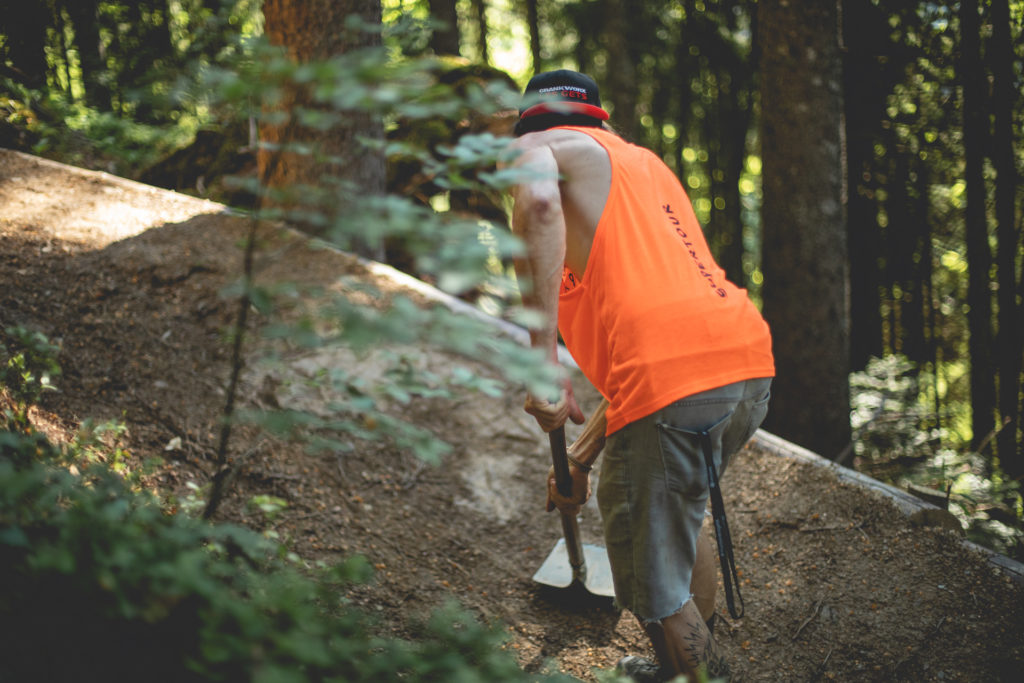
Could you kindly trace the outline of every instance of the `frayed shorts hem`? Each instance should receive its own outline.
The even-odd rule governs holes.
[[[691,594],[687,599],[682,602],[676,609],[663,616],[655,618],[648,618],[635,613],[633,613],[643,626],[655,625],[660,624],[663,620],[673,616],[681,611],[685,605],[694,598]]]

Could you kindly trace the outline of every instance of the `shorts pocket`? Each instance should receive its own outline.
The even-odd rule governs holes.
[[[723,437],[722,450],[727,464],[732,455],[741,450],[752,437],[766,417],[771,396],[769,388],[761,398],[747,402],[741,403],[737,410],[737,423],[727,430]]]
[[[666,484],[668,488],[690,500],[702,500],[708,496],[709,486],[699,430],[694,430],[665,423],[658,423],[659,441]],[[712,457],[717,472],[721,470],[722,436],[733,415],[733,412],[729,412],[706,430],[711,437]]]
[[[762,398],[755,401],[751,407],[747,439],[749,440],[764,421],[768,411],[771,394],[770,388]]]

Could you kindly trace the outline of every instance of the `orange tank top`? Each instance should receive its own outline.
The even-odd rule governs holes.
[[[610,403],[607,413],[607,435],[686,396],[743,380],[775,376],[769,327],[743,290],[725,279],[725,272],[714,262],[686,193],[672,171],[652,153],[598,128],[570,127],[588,135],[604,147],[611,159],[612,177],[609,197],[597,227],[583,278],[565,268],[557,321],[564,342],[585,375]]]

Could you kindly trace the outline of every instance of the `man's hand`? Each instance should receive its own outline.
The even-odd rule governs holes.
[[[567,420],[571,420],[574,424],[581,424],[585,421],[585,417],[578,405],[574,396],[571,385],[567,383],[561,397],[557,403],[552,403],[544,399],[528,394],[524,403],[524,410],[535,418],[544,432],[550,432],[564,425]]]
[[[569,469],[572,480],[572,495],[567,498],[558,493],[553,468],[548,475],[548,493],[547,508],[549,512],[556,508],[567,514],[576,515],[589,498],[591,493],[589,470],[584,468],[592,468],[605,444],[606,413],[609,403],[607,399],[603,399],[594,411],[579,437],[568,447],[567,452],[571,459]],[[577,464],[583,464],[583,469]],[[571,399],[571,385],[569,389]]]
[[[573,465],[570,465],[570,474],[572,481],[572,496],[568,498],[562,496],[558,491],[553,467],[548,472],[548,495],[546,507],[548,512],[552,511],[557,508],[562,513],[574,516],[579,514],[581,508],[591,496],[591,490],[589,473]]]

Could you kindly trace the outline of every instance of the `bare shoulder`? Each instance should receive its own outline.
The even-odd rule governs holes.
[[[573,169],[577,171],[584,169],[605,166],[608,162],[607,153],[602,145],[589,135],[575,130],[561,129],[553,129],[529,133],[515,140],[512,148],[523,161],[542,155],[546,156],[549,154],[563,171]]]
[[[579,131],[564,129],[553,129],[525,134],[514,141],[512,148],[520,152],[525,152],[543,147],[549,148],[557,157],[568,154],[574,155],[599,154],[603,151],[602,146],[590,136]]]

